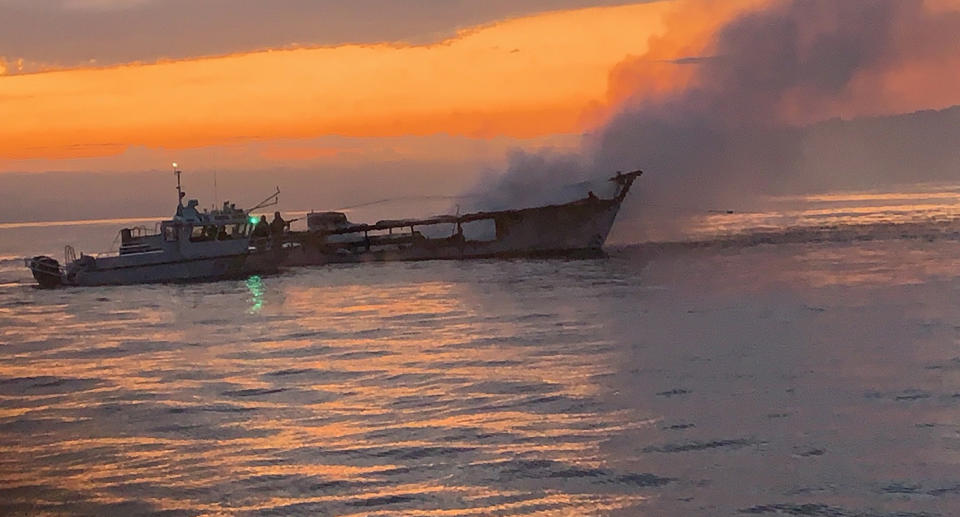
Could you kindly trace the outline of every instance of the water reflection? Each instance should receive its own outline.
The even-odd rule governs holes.
[[[459,264],[409,264],[305,270],[273,278],[183,286],[118,287],[99,290],[25,291],[31,304],[13,315],[2,336],[14,345],[3,349],[0,383],[5,412],[0,417],[0,437],[9,453],[0,461],[0,491],[9,512],[27,505],[54,513],[138,513],[149,510],[274,514],[367,514],[381,510],[404,514],[587,513],[637,503],[649,489],[671,482],[648,472],[622,472],[605,467],[598,444],[620,430],[649,424],[629,413],[603,407],[595,378],[608,370],[611,345],[601,334],[589,302],[577,309],[558,302],[559,297],[589,298],[596,288],[583,275],[604,281],[595,266],[567,272],[573,282],[554,290],[544,289],[558,272],[554,262],[479,263],[467,267]],[[34,321],[50,322],[38,332]],[[246,309],[246,319],[229,316]]]
[[[815,512],[833,515],[884,514],[871,510],[888,503],[901,513],[950,514],[938,509],[955,502],[958,402],[948,384],[959,380],[955,344],[960,337],[960,309],[948,302],[960,288],[954,241],[889,243],[762,246],[745,249],[695,249],[642,257],[627,252],[608,260],[389,264],[302,269],[270,278],[180,286],[142,286],[81,290],[0,292],[0,509],[0,513],[99,514],[133,515],[168,510],[189,514],[334,515],[713,515]]]
[[[246,285],[250,293],[250,300],[251,306],[248,310],[248,313],[253,314],[260,312],[263,306],[263,301],[265,290],[262,278],[258,275],[252,275],[246,281]]]

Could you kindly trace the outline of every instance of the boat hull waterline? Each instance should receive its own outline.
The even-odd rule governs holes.
[[[249,253],[238,255],[191,259],[162,263],[150,263],[102,268],[90,268],[78,271],[73,275],[66,277],[51,274],[45,271],[39,271],[37,265],[28,265],[34,272],[34,276],[41,287],[50,288],[62,285],[73,286],[96,286],[162,283],[185,283],[203,281],[213,281],[244,278],[254,274],[270,274],[278,272],[277,260],[272,256],[268,261],[262,258],[251,260]],[[36,257],[32,261],[49,257]]]

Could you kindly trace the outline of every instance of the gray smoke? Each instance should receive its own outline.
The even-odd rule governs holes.
[[[960,109],[843,121],[844,107],[864,99],[851,99],[858,73],[891,69],[913,61],[944,62],[944,79],[956,81],[957,72],[948,65],[960,63],[960,12],[929,13],[921,0],[788,0],[743,15],[722,28],[715,37],[712,57],[678,61],[675,66],[696,66],[696,77],[690,88],[655,102],[634,102],[595,135],[586,137],[581,158],[563,158],[574,182],[587,177],[601,178],[617,170],[647,170],[630,204],[646,205],[641,214],[637,206],[628,206],[626,217],[640,217],[651,225],[662,225],[667,217],[676,222],[675,211],[656,211],[657,207],[688,207],[692,210],[720,208],[754,208],[764,194],[792,194],[850,188],[874,188],[907,182],[956,180],[960,171]],[[552,156],[517,154],[494,190],[511,189],[515,196],[534,190],[552,171],[567,173]],[[500,192],[489,197],[510,197]],[[873,112],[884,113],[882,105]]]
[[[585,197],[587,192],[593,191],[598,195],[611,195],[614,188],[613,184],[593,174],[583,155],[555,152],[528,153],[521,150],[514,150],[508,157],[508,168],[503,175],[487,175],[464,200],[470,210],[500,210],[521,208],[573,201]]]

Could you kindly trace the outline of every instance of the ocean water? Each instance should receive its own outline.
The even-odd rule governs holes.
[[[62,244],[104,250],[122,222],[0,225],[0,515],[650,515],[948,516],[960,514],[960,228],[953,199],[937,198],[934,207],[876,196],[867,199],[813,200],[803,211],[707,215],[690,242],[613,246],[608,259],[396,263],[299,268],[271,276],[217,283],[36,290],[19,257],[42,253],[62,256]]]

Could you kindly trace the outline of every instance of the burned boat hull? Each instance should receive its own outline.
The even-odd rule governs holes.
[[[587,198],[569,203],[516,210],[481,212],[459,216],[443,216],[418,220],[382,221],[372,225],[342,224],[339,228],[293,233],[286,236],[284,266],[316,265],[334,263],[385,261],[448,260],[485,258],[562,256],[579,258],[603,256],[603,246],[613,225],[622,202],[635,178],[642,174],[638,171],[612,178],[618,185],[618,193],[611,199],[600,199],[590,194]],[[477,224],[487,224],[492,230],[487,238],[469,238],[462,228]],[[428,237],[423,229],[444,225],[456,228],[447,236]]]

